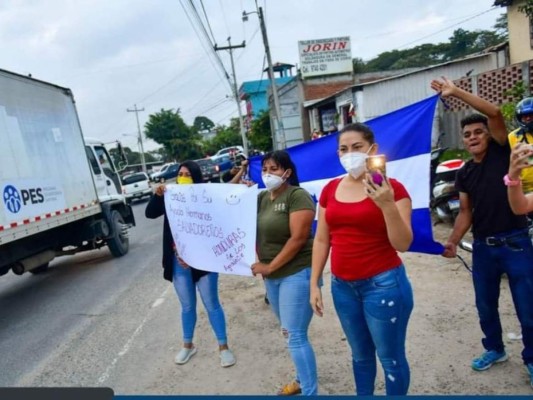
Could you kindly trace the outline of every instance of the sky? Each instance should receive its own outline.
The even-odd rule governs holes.
[[[242,13],[256,11],[255,0],[1,0],[0,5],[0,68],[69,88],[73,91],[84,135],[110,142],[118,140],[136,152],[138,128],[134,112],[126,112],[136,107],[144,110],[138,114],[141,130],[150,115],[164,109],[180,109],[185,122],[192,125],[195,116],[204,115],[217,124],[228,124],[230,118],[237,117],[238,111],[230,86],[194,19],[191,3],[196,7],[210,35],[219,46],[227,46],[229,36],[233,45],[246,41],[246,47],[234,50],[236,76],[238,85],[245,81],[266,79],[263,43],[257,13],[249,15],[247,23],[242,21]],[[299,64],[298,41],[343,36],[351,36],[352,56],[368,60],[383,52],[408,48],[425,43],[446,42],[455,29],[491,29],[499,15],[505,12],[505,8],[493,7],[494,0],[257,0],[264,13],[273,62]],[[227,72],[232,75],[228,51],[218,51],[219,57]],[[157,143],[144,139],[145,152],[157,148]]]

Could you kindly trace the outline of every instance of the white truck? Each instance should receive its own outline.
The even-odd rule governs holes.
[[[127,253],[129,248],[128,229],[136,224],[132,210],[123,197],[119,175],[109,154],[103,143],[97,140],[83,138],[72,92],[68,89],[0,69],[0,191],[2,198],[0,205],[0,276],[11,270],[18,275],[28,271],[35,273],[46,270],[50,261],[57,256],[74,254],[83,251],[97,249],[107,245],[112,255],[118,258]],[[123,154],[119,145],[119,154]]]

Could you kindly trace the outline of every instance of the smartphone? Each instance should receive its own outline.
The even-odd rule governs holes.
[[[368,156],[366,160],[366,167],[367,171],[371,176],[374,183],[378,185],[382,185],[383,179],[386,175],[386,159],[385,155],[374,155],[372,156]]]
[[[242,164],[242,161],[246,160],[246,156],[245,158],[244,154],[237,154],[235,157],[234,166],[240,168]]]

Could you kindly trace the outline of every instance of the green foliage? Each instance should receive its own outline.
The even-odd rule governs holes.
[[[500,108],[504,117],[507,128],[510,132],[518,127],[516,123],[515,116],[515,108],[517,103],[525,97],[526,93],[526,87],[523,81],[517,81],[511,88],[503,92],[504,97],[511,97],[512,100],[503,104],[502,104]]]
[[[180,110],[177,111],[161,109],[160,113],[150,114],[148,122],[145,125],[145,133],[147,137],[162,145],[165,150],[165,159],[181,161],[200,158],[201,156],[200,136],[184,122],[180,115]]]
[[[460,28],[455,30],[447,43],[429,44],[422,44],[409,49],[401,50],[395,50],[384,52],[365,63],[360,59],[353,59],[354,72],[366,72],[392,70],[408,68],[423,67],[449,61],[469,55],[478,52],[507,40],[508,35],[506,14],[502,14],[498,19],[494,27],[494,31],[484,30],[468,31]]]
[[[526,0],[525,3],[526,4],[521,5],[518,7],[518,11],[526,15],[528,18],[533,19],[533,0]]]
[[[272,137],[270,119],[269,113],[267,110],[263,110],[251,123],[251,129],[249,134],[249,138],[251,145],[253,149],[267,152],[272,150],[273,147],[272,142]]]
[[[141,164],[141,156],[139,152],[133,151],[128,147],[123,147],[123,150],[126,156],[127,161],[128,165],[134,165]],[[119,151],[115,148],[111,148],[109,152],[115,166],[117,167],[119,166],[120,158]],[[148,163],[153,162],[158,160],[151,154],[145,152],[145,162]]]
[[[238,145],[242,145],[242,138],[240,132],[240,126],[238,118],[231,118],[229,127],[223,126],[218,126],[216,129],[217,133],[215,137],[210,140],[204,141],[202,142],[202,146],[204,153],[212,155],[222,148],[227,147]]]
[[[471,156],[466,150],[462,149],[447,149],[441,156],[438,162],[442,162],[454,159],[461,159],[466,161],[470,159],[472,157]]]
[[[209,131],[215,127],[215,124],[208,118],[204,116],[198,116],[194,119],[193,126],[193,127],[196,132]]]
[[[365,63],[362,58],[353,58],[352,62],[353,66],[353,72],[357,74],[358,73],[362,73],[366,72],[366,67]]]
[[[508,38],[508,26],[507,13],[502,13],[497,19],[495,24],[493,27],[495,31],[496,34],[499,35],[502,39],[507,40]]]

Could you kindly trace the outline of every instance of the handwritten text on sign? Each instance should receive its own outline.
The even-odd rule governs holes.
[[[213,184],[168,185],[165,194],[165,206],[176,248],[179,255],[186,263],[197,269],[208,271],[248,276],[252,275],[250,267],[255,261],[255,251],[257,212],[257,186],[249,187],[236,184]]]

